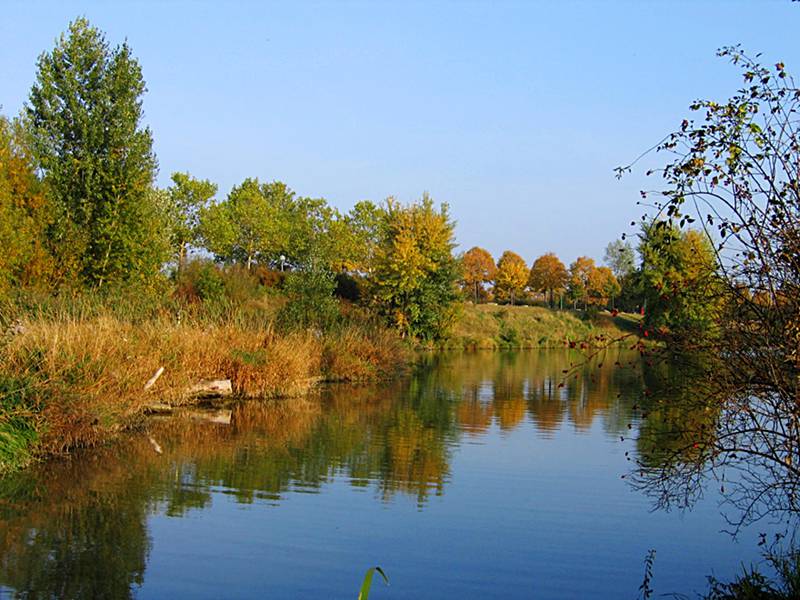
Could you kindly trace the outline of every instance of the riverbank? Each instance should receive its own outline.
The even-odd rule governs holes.
[[[395,333],[353,308],[345,311],[339,324],[326,330],[276,327],[282,300],[265,296],[256,302],[242,303],[221,311],[210,304],[159,304],[154,310],[143,310],[140,301],[133,310],[122,303],[72,301],[54,306],[34,303],[36,309],[18,308],[19,317],[5,332],[0,348],[0,474],[23,467],[36,458],[66,453],[76,448],[102,444],[141,423],[154,406],[165,408],[195,403],[198,383],[214,380],[229,380],[233,397],[277,398],[304,395],[318,382],[369,382],[394,377],[411,366],[413,355],[410,345]],[[553,311],[540,307],[466,304],[444,349],[556,348],[574,346],[589,347],[602,345],[637,331],[636,317],[601,314],[582,319],[571,311]]]
[[[91,446],[108,441],[120,432],[138,425],[153,404],[175,406],[192,402],[196,395],[192,390],[202,381],[228,379],[235,397],[286,397],[304,394],[318,381],[372,381],[394,376],[411,364],[411,350],[395,333],[374,323],[353,319],[324,332],[315,329],[278,331],[271,320],[243,318],[241,314],[214,319],[199,316],[164,314],[143,320],[123,318],[111,311],[85,316],[63,314],[20,319],[5,336],[0,351],[0,473],[20,468],[38,457],[64,453],[79,447]]]
[[[509,349],[558,348],[572,345],[595,346],[606,344],[620,338],[634,336],[638,339],[640,316],[621,313],[614,315],[606,311],[590,313],[568,310],[554,310],[538,306],[516,306],[466,303],[455,325],[450,337],[443,347],[447,349]]]

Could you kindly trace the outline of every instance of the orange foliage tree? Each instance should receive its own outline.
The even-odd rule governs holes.
[[[589,296],[590,280],[592,272],[596,270],[595,261],[589,257],[583,256],[577,258],[570,266],[569,272],[568,289],[569,295],[573,302],[573,307],[579,300],[583,302],[585,309],[587,304]]]
[[[535,260],[530,272],[528,282],[529,287],[536,292],[549,293],[549,302],[552,307],[553,304],[554,291],[558,290],[562,290],[566,287],[569,277],[566,267],[554,253],[546,253]]]
[[[52,275],[53,262],[47,248],[47,229],[52,217],[52,211],[41,184],[36,177],[32,158],[19,122],[0,116],[0,249],[0,294],[14,287],[25,287],[44,282]]]
[[[589,303],[600,306],[608,305],[610,300],[613,304],[613,299],[620,294],[621,287],[618,281],[609,267],[599,267],[589,272],[587,293]]]
[[[463,255],[462,260],[463,285],[465,289],[469,289],[473,294],[475,305],[479,302],[479,292],[483,290],[483,284],[493,281],[495,277],[496,269],[493,258],[489,252],[482,248],[478,247],[473,247]]]

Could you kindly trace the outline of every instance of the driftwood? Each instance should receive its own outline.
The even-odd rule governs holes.
[[[203,380],[185,390],[183,395],[185,400],[194,400],[220,398],[229,397],[233,395],[232,385],[230,379],[222,379],[220,380]],[[157,414],[172,413],[174,409],[183,403],[179,402],[176,405],[164,402],[150,402],[145,407],[146,412],[152,414]],[[163,368],[160,368],[148,383],[150,387],[163,372]]]
[[[198,383],[188,389],[187,394],[191,397],[224,397],[233,395],[231,380],[226,379],[220,380],[205,380]]]
[[[164,367],[159,367],[155,373],[146,383],[143,390],[147,390],[152,387],[163,373],[164,371]]]

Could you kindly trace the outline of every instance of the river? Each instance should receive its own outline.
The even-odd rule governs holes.
[[[715,489],[709,489],[691,511],[653,511],[652,502],[623,479],[649,431],[641,408],[645,375],[639,356],[622,351],[602,354],[581,366],[582,356],[564,351],[435,355],[411,377],[378,386],[328,386],[305,398],[245,403],[214,412],[187,411],[183,416],[154,418],[146,431],[131,433],[112,446],[80,452],[67,459],[50,461],[0,481],[0,597],[121,598],[355,598],[365,569],[379,564],[391,579],[388,587],[376,578],[370,598],[635,598],[644,573],[644,559],[649,549],[656,549],[653,584],[657,594],[703,591],[707,574],[729,579],[741,566],[758,560],[757,530],[745,530],[735,542],[726,532]]]

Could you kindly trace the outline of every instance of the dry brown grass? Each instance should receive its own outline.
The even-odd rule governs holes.
[[[400,340],[386,330],[354,326],[324,337],[318,332],[275,333],[271,327],[249,327],[231,323],[180,322],[167,316],[134,324],[107,314],[90,318],[39,319],[25,324],[25,332],[0,349],[2,374],[24,383],[29,404],[39,433],[38,454],[58,453],[104,441],[113,434],[140,421],[148,405],[156,403],[181,404],[191,400],[186,390],[203,379],[231,379],[234,394],[240,397],[283,397],[304,394],[320,379],[347,381],[376,379],[399,371],[409,358]],[[144,391],[144,384],[162,366],[165,371],[151,389]]]
[[[326,381],[351,382],[361,382],[387,378],[397,375],[406,369],[411,359],[410,350],[394,332],[380,327],[351,326],[331,335],[326,339],[323,356],[322,372]]]

